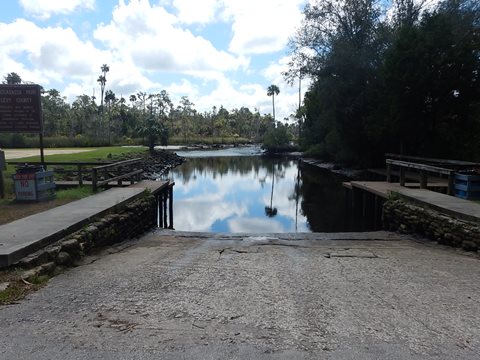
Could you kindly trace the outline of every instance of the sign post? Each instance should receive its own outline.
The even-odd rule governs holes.
[[[4,198],[5,196],[4,183],[2,170],[6,170],[6,165],[5,152],[1,150],[0,151],[0,198]]]
[[[41,96],[41,87],[38,85],[30,85],[22,84],[20,85],[0,85],[0,133],[36,133],[40,134],[40,145],[41,155],[43,155],[43,139]],[[42,156],[42,164],[44,161],[43,156]]]
[[[36,133],[40,134],[40,151],[42,166],[44,163],[43,134],[41,99],[41,89],[40,85],[21,84],[17,85],[2,84],[0,87],[0,133]],[[1,160],[0,163],[0,195],[2,198],[5,196]]]

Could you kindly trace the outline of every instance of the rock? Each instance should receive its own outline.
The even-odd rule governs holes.
[[[34,268],[24,272],[23,271],[22,278],[23,279],[27,281],[33,281],[31,280],[41,275],[42,271],[42,267],[40,266],[38,266]]]
[[[91,225],[87,227],[86,227],[84,231],[89,234],[93,234],[92,235],[97,233],[98,232],[98,228],[96,226],[92,225]]]
[[[53,262],[49,262],[40,266],[41,270],[40,269],[40,274],[52,274],[56,267],[56,264]]]
[[[0,291],[4,291],[8,289],[7,288],[11,285],[10,284],[9,282],[3,282],[1,283],[0,284]]]
[[[48,254],[49,259],[55,259],[60,251],[61,251],[61,247],[59,246],[53,246],[49,248],[46,251]]]
[[[469,251],[476,251],[478,250],[478,246],[475,242],[471,241],[463,241],[461,245],[464,250]]]
[[[68,239],[70,240],[66,240],[61,243],[61,250],[64,251],[68,252],[75,251],[79,251],[80,249],[79,242],[75,239]]]
[[[71,260],[71,255],[66,252],[62,251],[57,255],[56,262],[57,264],[62,265],[68,264]]]

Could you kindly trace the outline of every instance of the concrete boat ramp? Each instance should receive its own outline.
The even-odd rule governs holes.
[[[85,258],[83,264],[51,279],[47,286],[15,305],[0,307],[0,358],[30,360],[119,359],[172,359],[247,359],[370,360],[398,359],[407,360],[480,359],[480,269],[478,257],[450,248],[415,240],[408,236],[384,232],[329,234],[193,234],[161,230],[111,248],[101,254]]]
[[[113,188],[85,198],[42,212],[0,226],[0,267],[8,266],[18,261],[29,254],[79,229],[93,220],[133,200],[139,196],[147,189],[154,193],[164,188],[168,182],[143,181],[132,186],[121,188]]]

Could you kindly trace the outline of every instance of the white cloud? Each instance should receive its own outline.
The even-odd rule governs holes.
[[[263,98],[266,98],[266,90],[264,91],[262,86],[258,84],[247,84],[239,86],[232,84],[231,80],[224,77],[218,81],[217,86],[214,90],[207,94],[205,94],[194,100],[195,104],[200,108],[204,110],[211,109],[212,105],[218,106],[223,105],[226,109],[239,108],[243,106],[248,107],[253,111],[253,108],[260,106]]]
[[[224,0],[225,7],[223,15],[226,19],[231,19],[233,23],[232,25],[233,37],[228,50],[238,54],[258,54],[274,52],[283,50],[288,41],[289,37],[293,35],[295,28],[299,26],[302,18],[301,7],[305,1],[303,0],[244,0],[240,1],[236,0]]]
[[[214,223],[224,220],[232,216],[244,216],[248,211],[246,206],[240,204],[211,201],[208,202],[201,199],[193,198],[188,200],[177,200],[175,204],[174,211],[175,226],[186,231],[209,231]],[[205,211],[205,209],[209,209],[209,211]]]
[[[94,9],[95,4],[95,0],[19,0],[20,4],[27,13],[39,18],[43,19],[47,19],[54,15],[59,14],[67,14],[71,13],[80,8],[89,9]]]
[[[176,99],[177,102],[182,96],[188,96],[191,98],[195,98],[199,95],[198,87],[196,86],[186,79],[182,78],[180,82],[173,83],[166,87],[166,91],[170,94],[171,99]]]
[[[302,17],[302,10],[305,0],[215,0],[173,0],[172,5],[177,9],[179,22],[189,24],[197,23],[204,24],[221,21],[231,24],[232,37],[228,51],[238,54],[261,54],[275,52],[283,50],[288,41],[289,37],[293,35],[295,29],[300,25]]]
[[[46,87],[57,87],[70,101],[80,94],[92,94],[94,88],[99,100],[99,86],[96,80],[100,72],[100,66],[105,63],[111,67],[107,77],[107,87],[119,95],[127,96],[138,91],[155,92],[165,88],[175,102],[182,96],[187,95],[199,111],[209,110],[215,105],[229,109],[245,106],[251,109],[258,108],[262,114],[271,112],[271,98],[266,95],[266,89],[272,82],[280,86],[281,94],[275,99],[277,119],[282,119],[295,111],[298,101],[297,88],[285,85],[280,71],[286,67],[285,57],[261,70],[255,67],[255,57],[244,55],[282,50],[300,14],[301,0],[263,0],[259,2],[251,0],[199,0],[194,2],[185,0],[161,0],[156,2],[145,0],[119,0],[111,14],[106,14],[106,21],[97,25],[92,35],[86,27],[80,28],[81,37],[70,27],[44,27],[20,18],[9,24],[0,23],[0,66],[7,73],[15,70],[25,80],[37,82]],[[211,41],[190,31],[189,24],[207,24],[220,21],[228,32],[231,24],[233,36],[229,50],[216,48]],[[73,11],[80,8],[94,8],[95,1],[63,1],[53,10],[54,1],[44,1],[22,0],[22,6],[30,12],[37,8],[37,15],[49,16],[55,13]],[[91,37],[103,43],[97,47],[97,42],[85,40]]]
[[[173,0],[173,5],[178,11],[178,16],[181,22],[188,24],[197,23],[204,24],[209,23],[215,21],[216,12],[220,9],[221,5],[220,1],[216,0]]]
[[[166,11],[163,7],[150,5],[148,0],[133,0],[127,4],[120,0],[119,5],[115,8],[111,24],[98,26],[93,36],[105,43],[108,47],[117,51],[124,57],[131,58],[136,65],[148,70],[197,74],[201,76],[204,72],[208,77],[211,72],[220,72],[234,70],[247,65],[248,61],[242,57],[237,57],[224,51],[217,50],[210,41],[202,37],[192,34],[189,30],[180,27],[178,18]]]
[[[68,78],[78,79],[94,72],[97,66],[96,59],[104,57],[104,53],[94,47],[92,43],[81,41],[71,28],[53,27],[42,28],[31,22],[23,19],[19,19],[9,24],[0,23],[0,46],[2,53],[0,60],[0,65],[9,72],[14,70],[9,64],[13,63],[22,64],[23,68],[31,68],[30,72],[22,70],[21,75],[25,80],[46,82],[62,80]],[[31,63],[30,67],[27,62],[17,59],[27,59]],[[29,78],[33,73],[35,78]]]

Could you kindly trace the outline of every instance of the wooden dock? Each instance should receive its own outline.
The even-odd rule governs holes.
[[[368,194],[381,198],[382,200],[386,199],[393,193],[395,193],[411,202],[463,220],[478,223],[480,224],[480,204],[452,196],[432,191],[426,189],[412,188],[419,185],[418,183],[407,183],[405,187],[401,186],[397,183],[392,183],[376,181],[352,181],[344,184],[347,189],[351,189],[353,193],[361,194],[363,198],[361,201],[365,201],[365,196]],[[355,202],[355,195],[351,197]],[[359,199],[358,195],[356,198]]]

